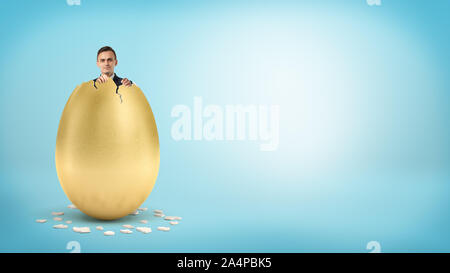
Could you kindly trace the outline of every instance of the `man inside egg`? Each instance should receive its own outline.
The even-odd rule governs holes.
[[[104,46],[98,50],[97,57],[97,65],[100,69],[101,74],[98,78],[94,79],[94,87],[96,82],[103,83],[107,81],[109,77],[113,80],[117,87],[121,85],[130,86],[134,83],[126,78],[120,78],[114,73],[114,69],[118,62],[115,51],[109,46]]]

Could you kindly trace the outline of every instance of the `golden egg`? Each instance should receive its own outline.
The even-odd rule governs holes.
[[[57,174],[61,185],[66,195],[73,204],[84,213],[97,219],[108,220],[118,219],[135,211],[147,198],[153,189],[157,176],[160,162],[159,139],[155,120],[150,106],[143,92],[134,83],[130,88],[120,84],[118,90],[113,80],[109,79],[106,83],[97,83],[95,88],[93,81],[83,83],[75,88],[65,106],[59,125],[56,142],[55,159]]]

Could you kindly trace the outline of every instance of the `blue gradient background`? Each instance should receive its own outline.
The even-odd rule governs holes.
[[[365,0],[335,1],[104,1],[81,0],[81,6],[71,6],[61,1],[0,1],[1,154],[0,163],[0,252],[68,252],[65,245],[70,241],[80,242],[82,252],[367,252],[366,243],[378,240],[382,252],[449,252],[450,248],[450,130],[450,45],[450,1],[382,0],[382,6],[369,6]],[[70,203],[59,184],[55,169],[54,154],[57,129],[65,103],[76,85],[97,76],[96,51],[103,45],[111,45],[118,54],[117,74],[135,81],[144,92],[155,114],[160,136],[161,166],[155,188],[143,206],[162,209],[169,215],[180,215],[184,219],[168,233],[157,231],[158,221],[149,212],[137,217],[129,216],[114,222],[99,222],[66,207]],[[176,141],[171,138],[171,109],[179,103],[193,107],[193,96],[202,96],[204,105],[251,104],[280,105],[280,141],[277,151],[261,152],[258,141]],[[50,212],[66,211],[65,220],[73,220],[73,226],[90,226],[92,234],[78,234],[70,230],[55,230]],[[153,233],[124,235],[118,232],[121,224],[149,218]],[[97,224],[116,231],[116,236],[108,238],[94,228]],[[46,224],[34,223],[39,218],[50,219]]]

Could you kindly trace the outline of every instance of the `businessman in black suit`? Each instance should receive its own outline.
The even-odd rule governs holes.
[[[126,78],[120,78],[114,73],[114,69],[118,62],[115,51],[109,46],[104,47],[100,48],[97,54],[97,66],[100,68],[101,74],[98,78],[94,79],[94,87],[96,82],[102,83],[107,82],[108,78],[112,78],[118,89],[119,85],[130,86],[134,83]]]

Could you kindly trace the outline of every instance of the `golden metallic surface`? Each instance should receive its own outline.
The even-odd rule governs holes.
[[[86,82],[76,87],[72,93],[64,109],[60,122],[57,135],[55,157],[57,174],[62,188],[72,203],[84,213],[97,219],[108,220],[118,219],[129,214],[138,208],[146,199],[153,189],[158,173],[160,161],[159,139],[155,120],[150,106],[143,92],[134,84],[129,87],[121,85],[116,94],[116,85],[110,78],[105,84],[96,83],[97,89],[93,86],[93,81]]]

